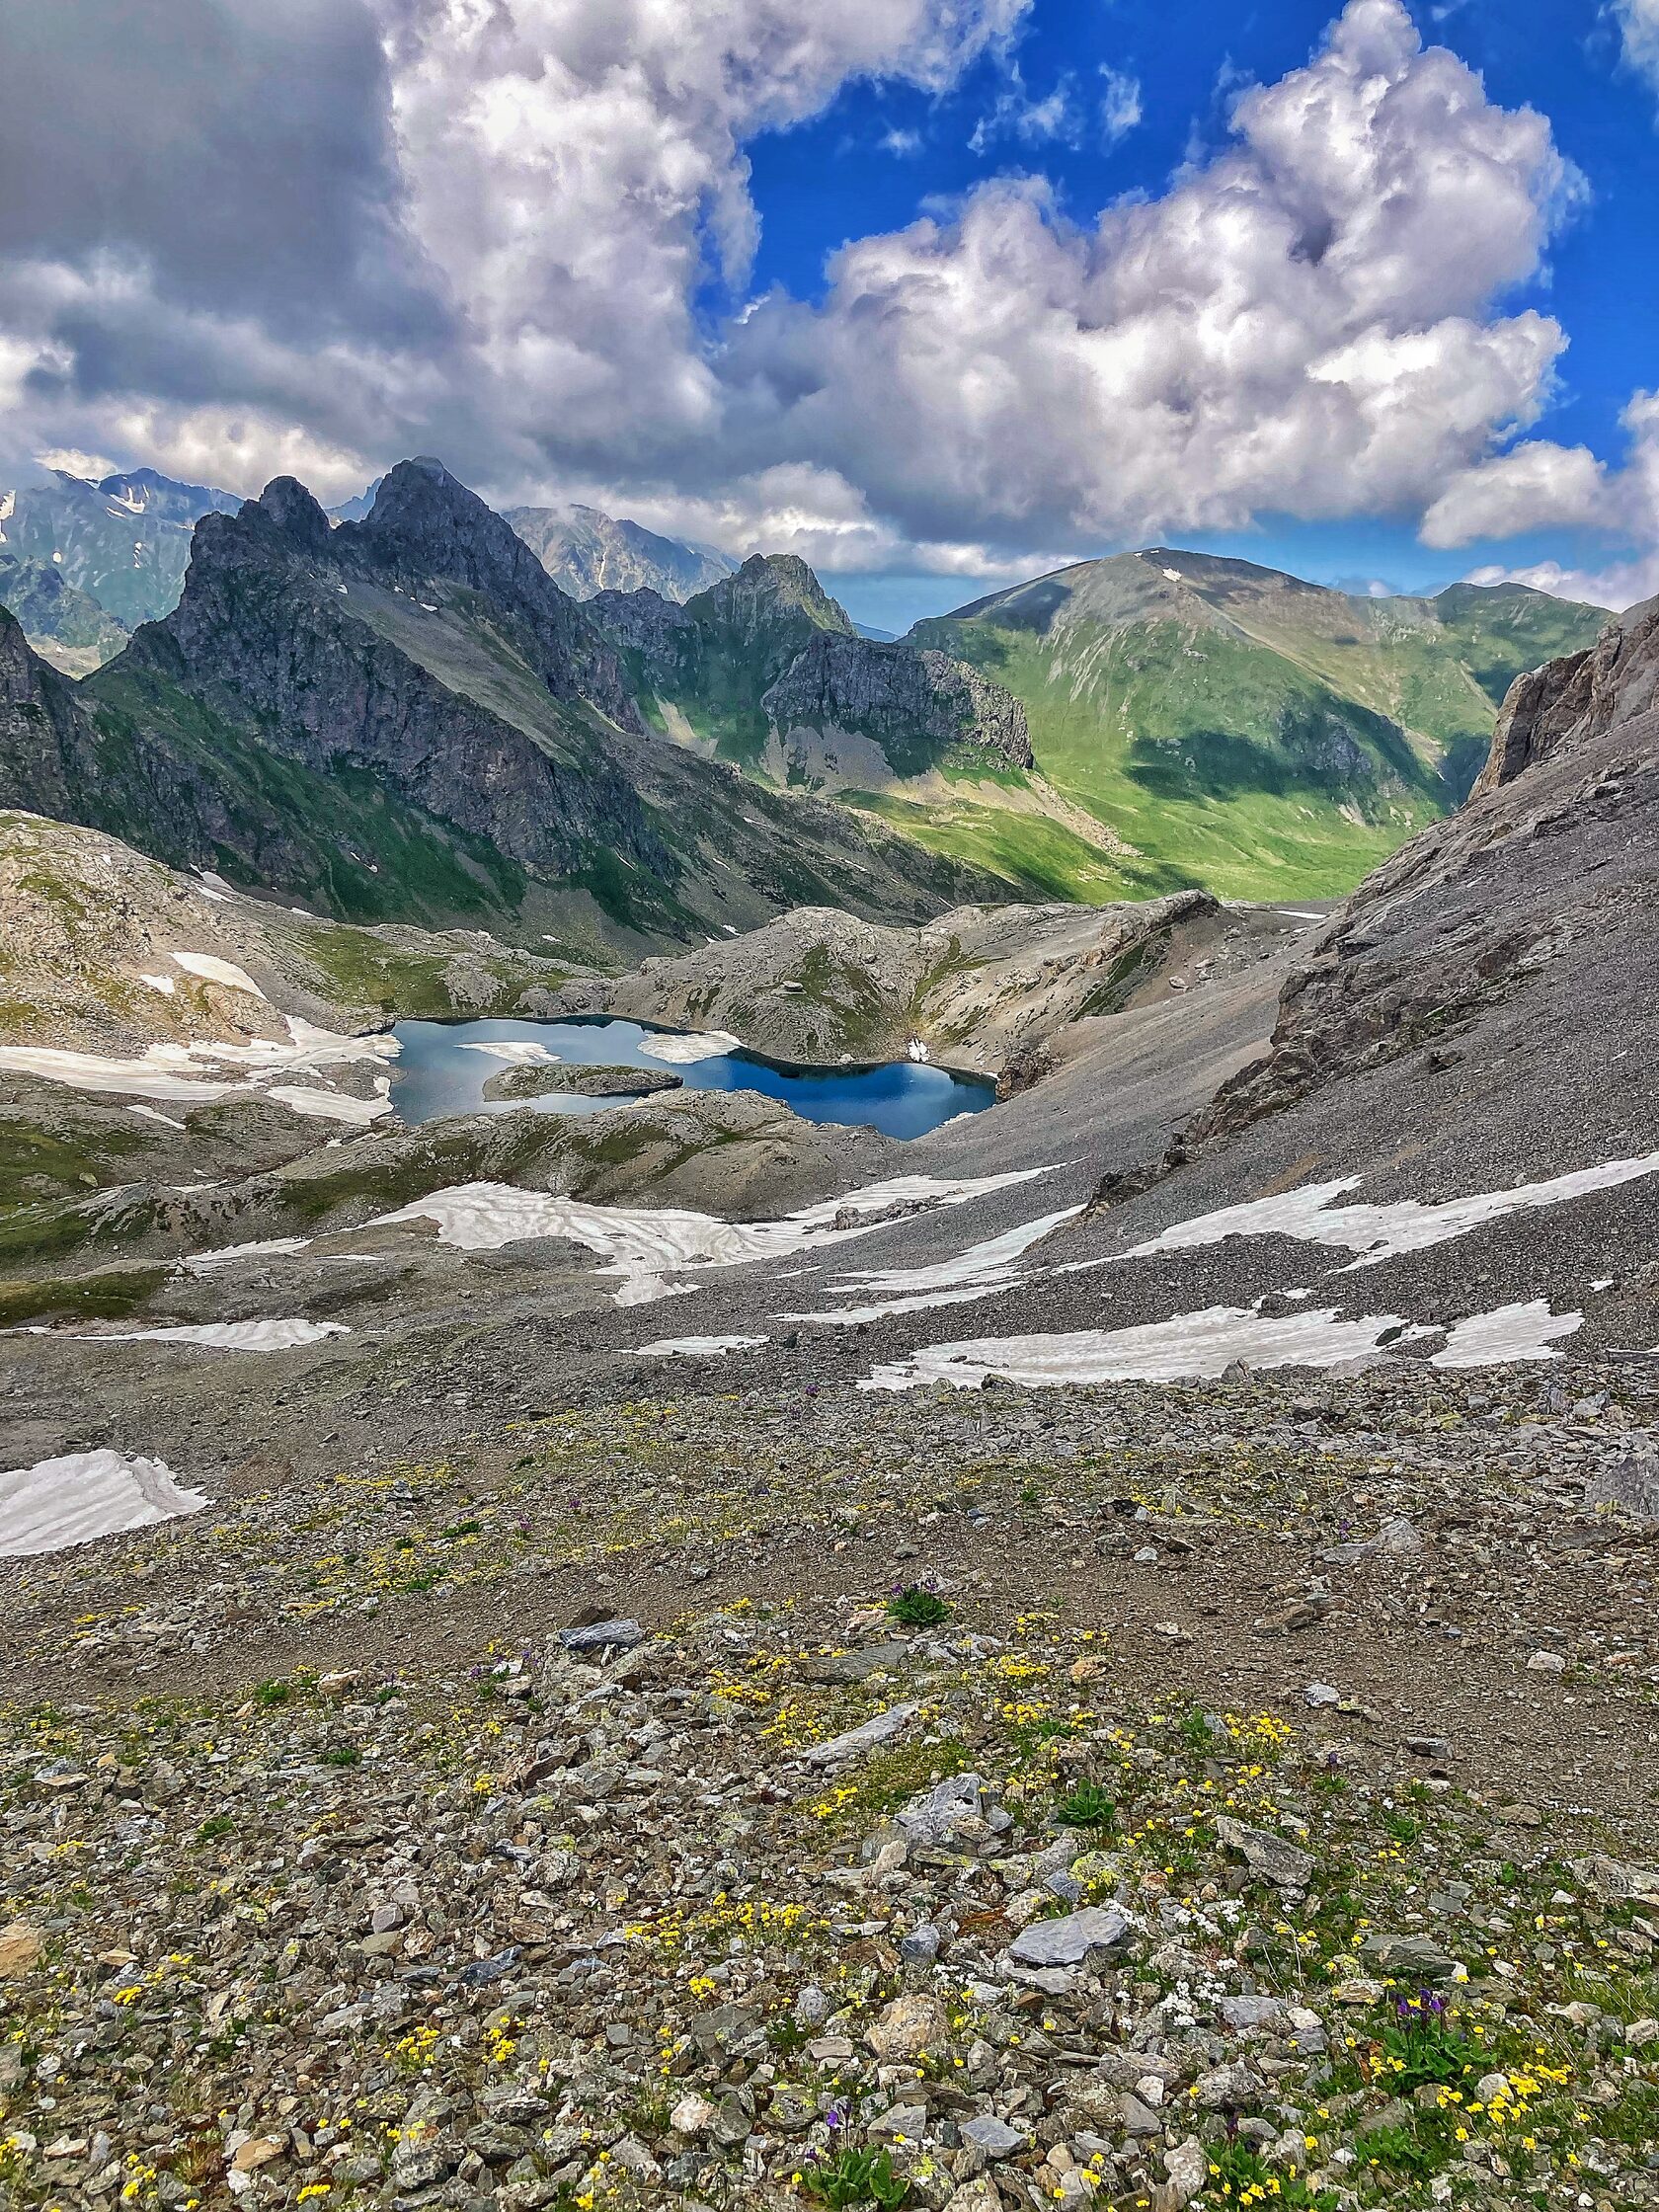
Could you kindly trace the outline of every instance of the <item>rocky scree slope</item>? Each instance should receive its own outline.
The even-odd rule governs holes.
[[[1413,830],[1456,805],[1472,781],[1508,682],[1548,656],[1591,643],[1607,615],[1516,587],[1455,587],[1434,599],[1358,598],[1243,562],[1160,548],[1073,566],[916,625],[909,642],[944,649],[1012,690],[1026,709],[1037,766],[1052,785],[1119,832],[1129,847],[1122,881],[1146,889],[1196,878],[1227,896],[1340,895]]]
[[[395,1018],[535,1012],[570,969],[471,931],[433,935],[405,925],[366,930],[293,912],[170,870],[111,837],[18,812],[0,812],[0,1213],[8,1217],[0,1244],[28,1243],[27,1210],[118,1184],[189,1185],[267,1171],[384,1110],[374,1092],[386,1063],[358,1045]],[[297,1084],[305,1111],[289,1102]]]
[[[881,1408],[844,1392],[668,1398],[623,1409],[453,1407],[443,1460],[382,1451],[387,1428],[450,1403],[435,1374],[376,1380],[337,1362],[329,1418],[374,1428],[364,1455],[276,1482],[269,1454],[219,1470],[210,1511],[67,1556],[0,1564],[0,1635],[14,1698],[0,1714],[0,1808],[16,1845],[5,1930],[7,2185],[18,2212],[73,2201],[370,2207],[383,2201],[819,2207],[870,2197],[910,2212],[1285,2204],[1308,2212],[1424,2205],[1647,2207],[1659,2200],[1648,2158],[1659,2086],[1651,1770],[1653,1531],[1583,1507],[1583,1471],[1653,1417],[1626,1378],[1574,1402],[1557,1382],[1520,1383],[1513,1411],[1461,1377],[1102,1391],[1047,1407],[1016,1393]],[[1288,1596],[1318,1581],[1333,1600],[1316,1623],[1287,1628]]]
[[[1629,1134],[1652,1136],[1653,1078],[1634,1041],[1649,1017],[1653,920],[1659,889],[1659,602],[1649,602],[1606,630],[1596,647],[1517,679],[1505,703],[1476,791],[1456,815],[1422,833],[1365,881],[1318,940],[1313,958],[1288,982],[1268,1058],[1228,1086],[1189,1135],[1203,1145],[1323,1088],[1418,1053],[1449,1072],[1463,1059],[1462,1034],[1502,1007],[1553,999],[1565,1018],[1576,1000],[1581,1040],[1535,1101],[1535,1113],[1607,1054],[1619,1088],[1648,1102]]]
[[[73,698],[55,694],[49,711],[58,741],[32,761],[25,732],[9,753],[8,799],[108,830],[176,864],[208,865],[360,921],[485,919],[523,939],[565,930],[589,948],[695,937],[728,912],[740,926],[807,898],[847,897],[909,917],[966,889],[966,871],[898,855],[895,839],[867,837],[837,813],[749,793],[734,777],[648,739],[614,652],[504,522],[434,462],[402,463],[383,480],[368,519],[334,529],[306,491],[284,478],[235,514],[204,517],[182,602]],[[66,755],[97,761],[98,773],[63,772]]]

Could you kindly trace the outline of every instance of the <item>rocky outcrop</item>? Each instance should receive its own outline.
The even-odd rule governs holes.
[[[510,1066],[487,1078],[481,1095],[487,1102],[519,1101],[541,1096],[566,1095],[599,1098],[618,1098],[647,1096],[683,1087],[684,1077],[665,1069],[650,1070],[623,1066],[548,1065],[529,1063]]]
[[[1487,766],[1462,810],[1423,832],[1366,879],[1285,987],[1269,1054],[1226,1085],[1178,1142],[1176,1157],[1216,1143],[1319,1091],[1421,1051],[1430,1073],[1457,1066],[1464,1055],[1463,1035],[1523,993],[1581,992],[1585,1015],[1600,996],[1622,1005],[1652,957],[1645,936],[1659,884],[1659,602],[1651,602],[1606,630],[1595,648],[1550,663],[1511,686]]]
[[[1488,760],[1471,796],[1488,795],[1558,752],[1590,742],[1653,709],[1659,701],[1659,602],[1657,598],[1631,610],[1620,622],[1610,624],[1592,649],[1547,664],[1517,678],[1506,697],[1494,734]]]
[[[1190,891],[1159,900],[1095,908],[1061,907],[964,907],[914,930],[886,927],[827,908],[801,908],[750,934],[683,956],[646,961],[629,977],[569,986],[556,1001],[563,1011],[604,1011],[680,1028],[724,1028],[756,1050],[802,1064],[898,1060],[917,1041],[935,1061],[1027,1084],[1038,1078],[1043,1048],[1072,1022],[1110,1014],[1167,988],[1171,973],[1188,954],[1199,954],[1224,924],[1224,909],[1204,892]]]
[[[736,741],[745,751],[769,736],[857,736],[874,742],[898,776],[924,773],[944,754],[965,748],[1012,766],[1030,767],[1033,759],[1024,710],[1004,688],[942,652],[864,639],[803,562],[791,557],[753,557],[732,576],[678,607],[650,591],[600,592],[589,609],[643,689],[678,712],[699,739]]]
[[[1012,766],[1031,767],[1033,758],[1024,709],[1006,690],[946,654],[822,632],[762,696],[762,710],[783,736],[798,728],[855,731],[875,738],[898,765],[920,747],[930,760],[939,751],[966,746],[991,753]]]

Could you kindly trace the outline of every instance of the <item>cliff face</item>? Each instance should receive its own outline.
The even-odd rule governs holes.
[[[57,817],[65,812],[73,786],[85,776],[93,758],[90,738],[71,685],[33,651],[17,618],[0,605],[0,805]]]
[[[1504,701],[1485,767],[1471,795],[1490,794],[1548,757],[1586,744],[1653,710],[1659,702],[1659,602],[1657,598],[1629,611],[1620,622],[1610,624],[1592,649],[1551,662],[1516,679]]]
[[[504,523],[452,480],[404,463],[386,478],[369,520],[332,531],[318,505],[291,479],[278,480],[237,515],[203,517],[180,607],[161,624],[146,626],[99,689],[117,698],[124,676],[146,671],[321,775],[356,769],[373,776],[415,807],[477,835],[532,873],[558,875],[578,868],[593,842],[672,879],[675,863],[603,746],[599,715],[614,706],[621,728],[640,727],[615,658]],[[465,683],[467,647],[484,645],[486,629],[541,684],[543,697],[490,701]],[[514,705],[541,708],[540,727],[527,728]]]
[[[860,638],[820,632],[762,697],[762,710],[783,735],[796,728],[853,730],[875,738],[898,765],[919,746],[925,754],[965,745],[993,754],[1012,766],[1030,767],[1033,759],[1024,710],[1008,691],[943,653],[869,642]]]

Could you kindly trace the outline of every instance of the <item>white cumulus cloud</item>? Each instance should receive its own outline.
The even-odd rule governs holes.
[[[758,226],[745,147],[759,133],[807,121],[858,78],[944,92],[988,52],[1004,54],[1004,91],[982,127],[1030,163],[1056,142],[1113,142],[1139,121],[1141,87],[1120,69],[1027,93],[1009,50],[1031,0],[173,0],[160,48],[122,0],[59,0],[0,16],[0,62],[12,122],[0,148],[0,389],[13,440],[140,460],[243,490],[285,468],[338,497],[402,453],[427,449],[502,500],[573,496],[736,546],[791,546],[834,570],[907,565],[977,575],[1128,537],[1241,525],[1255,513],[1431,514],[1447,544],[1484,515],[1581,512],[1597,463],[1521,436],[1546,406],[1565,335],[1552,316],[1514,304],[1583,188],[1538,113],[1501,108],[1451,50],[1423,43],[1401,0],[1350,0],[1306,65],[1236,96],[1223,146],[1182,168],[1167,188],[1072,220],[1042,177],[992,178],[948,210],[838,250],[817,304],[776,291],[746,299]]]
[[[858,484],[908,536],[936,539],[976,534],[1063,542],[1240,525],[1263,507],[1305,516],[1420,509],[1545,404],[1565,335],[1551,317],[1495,304],[1539,270],[1551,233],[1581,188],[1541,117],[1489,103],[1477,77],[1447,49],[1425,48],[1399,0],[1352,0],[1309,65],[1236,100],[1231,143],[1157,198],[1115,204],[1087,227],[1066,221],[1041,181],[997,179],[971,196],[954,217],[848,244],[834,260],[823,308],[771,297],[734,334],[726,372],[738,434],[771,439]]]
[[[1659,88],[1659,0],[1613,0],[1613,12],[1620,30],[1624,59],[1633,67],[1645,75]]]

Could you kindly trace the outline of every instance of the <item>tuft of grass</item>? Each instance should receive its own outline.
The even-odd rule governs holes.
[[[1062,1826],[1082,1830],[1115,1831],[1118,1825],[1118,1808],[1116,1803],[1096,1781],[1084,1780],[1056,1806],[1055,1818]]]
[[[900,1624],[908,1627],[922,1628],[938,1625],[949,1616],[950,1608],[934,1593],[911,1584],[898,1592],[888,1603],[887,1610],[891,1618]]]

